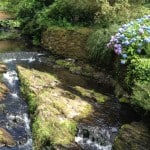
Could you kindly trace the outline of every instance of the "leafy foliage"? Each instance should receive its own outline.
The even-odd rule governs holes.
[[[113,6],[111,1],[106,1],[104,0],[99,2],[99,9],[96,14],[95,18],[95,22],[101,26],[104,27],[110,26],[110,25],[115,23],[117,24],[121,24],[127,22],[128,22],[133,19],[141,17],[144,15],[146,15],[150,12],[149,9],[146,8],[141,5],[141,3],[131,4],[127,2],[129,1],[123,1],[119,0],[114,2],[113,4]]]
[[[108,47],[113,49],[115,53],[121,57],[121,63],[125,63],[133,59],[136,55],[140,57],[142,55],[150,56],[150,16],[145,16],[142,18],[134,20],[136,21],[131,21],[130,23],[122,25],[122,26],[115,35],[116,36],[112,36],[110,42],[108,43]]]
[[[112,27],[108,28],[102,28],[96,31],[89,37],[88,42],[88,48],[89,56],[90,60],[91,60],[98,63],[99,64],[104,64],[102,65],[107,64],[107,66],[110,62],[112,54],[111,50],[106,47],[107,42],[108,42],[110,35],[111,35],[117,30],[118,26],[119,25],[113,25]]]
[[[145,83],[150,82],[150,59],[148,58],[137,58],[139,57],[132,59],[130,64],[129,65],[127,70],[127,74],[126,79],[125,79],[128,86],[133,86],[136,82],[140,82]]]
[[[148,111],[150,111],[150,89],[149,91],[150,87],[150,82],[146,83],[136,82],[134,87],[133,88],[133,93],[131,99],[132,97],[132,103],[141,107]]]
[[[126,79],[124,83],[130,92],[131,98],[131,103],[143,108],[145,110],[150,110],[150,89],[149,91],[150,83],[150,32],[150,16],[144,16],[144,17],[123,25],[114,36],[112,36],[110,41],[107,46],[112,49],[113,49],[115,53],[119,56],[119,62],[121,58],[121,64],[128,64],[124,67],[128,68],[126,69],[125,78],[124,76],[122,77]],[[118,65],[119,67],[119,72],[121,72],[123,67],[122,65]]]

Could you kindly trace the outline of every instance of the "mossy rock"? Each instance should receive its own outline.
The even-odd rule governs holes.
[[[6,94],[10,91],[9,90],[3,82],[2,84],[2,80],[1,82],[2,78],[2,73],[5,73],[6,71],[6,65],[4,65],[4,64],[0,62],[0,101],[4,99]]]
[[[134,123],[123,125],[120,130],[119,133],[118,137],[116,138],[113,146],[113,150],[149,150],[150,148],[150,133],[149,129],[144,123],[140,123],[134,122]]]
[[[71,58],[81,60],[85,60],[89,59],[87,57],[88,54],[86,44],[87,46],[87,41],[89,36],[93,31],[92,29],[88,28],[81,28],[73,30],[69,30],[62,27],[52,27],[46,30],[47,31],[42,32],[42,46],[47,49],[51,51],[54,55],[55,54],[62,56],[66,58]]]
[[[120,98],[119,97],[119,102],[122,103],[130,103],[129,97],[123,96]]]
[[[34,145],[36,150],[40,150],[42,147],[47,146],[46,143],[50,143],[52,146],[56,147],[60,145],[64,146],[69,145],[74,142],[77,124],[79,120],[86,117],[92,113],[93,109],[92,105],[87,102],[83,99],[76,95],[66,90],[61,87],[61,82],[55,76],[45,72],[41,72],[33,69],[32,70],[19,66],[18,65],[19,78],[20,76],[22,90],[23,94],[27,96],[28,100],[29,108],[31,116],[34,116],[32,124],[33,137],[34,141]]]
[[[61,66],[62,67],[67,68],[67,69],[71,67],[75,67],[75,65],[73,61],[64,60],[60,59],[61,60],[56,60],[56,64]]]
[[[95,99],[98,103],[102,103],[111,98],[109,98],[109,97],[101,93],[97,92],[93,90],[91,90],[78,86],[77,87],[76,85],[75,90],[81,94],[82,96],[87,97],[93,99]]]
[[[133,90],[131,97],[131,103],[137,106],[142,108],[147,111],[150,111],[150,83],[148,82],[136,82],[132,90]]]
[[[8,133],[5,129],[1,128],[0,129],[0,147],[6,146],[10,147],[14,147],[16,144],[15,140],[13,138],[10,134],[11,133]]]
[[[0,62],[0,73],[5,73],[7,69],[5,64],[4,64]]]

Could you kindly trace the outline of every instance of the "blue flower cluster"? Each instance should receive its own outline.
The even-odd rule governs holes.
[[[144,49],[146,51],[148,43],[149,45],[150,43],[150,15],[146,16],[142,17],[144,18],[136,19],[135,21],[131,21],[130,23],[122,25],[122,27],[118,29],[118,32],[113,36],[111,38],[108,44],[107,43],[107,47],[113,49],[116,54],[120,56],[121,56],[121,63],[124,64],[127,62],[129,56],[132,56],[136,54],[140,54]],[[150,49],[149,50],[150,52]]]

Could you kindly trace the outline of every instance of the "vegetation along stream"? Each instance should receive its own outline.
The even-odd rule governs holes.
[[[4,107],[2,112],[0,116],[1,120],[0,122],[1,128],[3,128],[10,132],[16,144],[15,148],[8,148],[15,146],[8,143],[4,143],[9,147],[1,147],[2,150],[10,150],[8,149],[17,150],[28,150],[32,149],[32,136],[30,126],[30,120],[28,115],[28,111],[26,101],[20,92],[20,84],[16,67],[16,65],[21,65],[30,69],[36,69],[43,72],[47,72],[51,74],[55,74],[61,81],[64,89],[70,92],[82,96],[74,90],[73,91],[73,87],[82,87],[89,90],[98,90],[98,86],[95,82],[88,78],[77,75],[72,74],[65,70],[56,66],[54,62],[55,58],[51,56],[48,60],[50,61],[48,62],[45,61],[47,57],[46,57],[44,53],[32,52],[11,52],[7,53],[0,53],[0,60],[6,64],[7,71],[3,74],[3,80],[6,86],[8,87],[9,91],[5,98],[1,103]],[[77,129],[76,135],[74,141],[80,146],[84,149],[91,150],[99,150],[104,149],[102,150],[107,150],[111,149],[114,139],[118,132],[118,128],[125,123],[129,123],[134,120],[138,119],[135,113],[129,107],[125,105],[121,105],[118,101],[112,94],[107,91],[106,95],[108,95],[110,100],[103,104],[99,104],[92,98],[86,98],[86,101],[91,104],[94,108],[94,112],[88,117],[79,122]]]
[[[13,138],[9,142],[9,140],[4,141],[4,145],[0,145],[2,150],[29,150],[33,148],[32,141],[32,135],[30,127],[31,126],[29,117],[28,112],[28,108],[26,98],[21,94],[20,87],[20,83],[18,75],[17,66],[19,65],[31,70],[35,69],[41,72],[45,72],[49,74],[55,75],[61,82],[64,93],[67,91],[70,95],[77,95],[92,106],[94,111],[90,115],[79,121],[77,126],[76,135],[74,138],[74,142],[77,143],[72,147],[80,147],[87,150],[109,150],[112,148],[112,144],[116,136],[121,125],[125,123],[129,123],[134,120],[138,120],[138,118],[131,108],[125,104],[121,105],[112,93],[110,92],[104,87],[100,85],[93,79],[79,75],[70,73],[69,71],[56,64],[58,58],[46,53],[42,53],[33,51],[24,46],[22,41],[10,40],[11,41],[4,40],[0,42],[0,61],[6,65],[6,70],[2,76],[2,80],[7,87],[9,91],[3,101],[1,101],[1,106],[2,108],[0,116],[0,127],[7,130]],[[99,104],[94,96],[89,92],[94,91],[101,96],[101,89],[107,97],[105,98],[109,100],[104,103]],[[73,112],[71,113],[76,113],[71,108],[68,110]],[[59,91],[54,91],[58,94],[59,94]]]

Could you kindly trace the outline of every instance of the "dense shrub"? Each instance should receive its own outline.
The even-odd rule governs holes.
[[[127,73],[125,81],[126,81],[127,85],[132,87],[136,82],[141,82],[145,83],[150,82],[150,58],[137,58],[139,57],[132,59],[130,64],[128,66]]]
[[[53,4],[46,8],[44,8],[43,12],[41,12],[42,17],[39,18],[45,18],[46,20],[55,21],[53,20],[57,21],[61,20],[64,21],[64,19],[68,22],[73,23],[71,24],[77,23],[77,24],[81,23],[86,25],[95,23],[94,22],[94,16],[97,10],[98,10],[98,6],[97,5],[96,0],[70,0],[55,0],[55,2]]]
[[[123,68],[127,68],[126,73],[122,73],[125,74],[123,85],[123,86],[127,87],[129,93],[131,97],[131,103],[141,107],[146,110],[150,110],[150,89],[149,91],[150,83],[150,32],[150,16],[144,16],[144,17],[123,25],[113,37],[112,35],[110,42],[106,45],[111,49],[117,54],[116,60],[118,58],[119,62],[117,63],[125,64],[127,64],[123,66],[121,65],[117,65],[121,68],[119,68],[119,72],[121,72]]]
[[[97,64],[106,65],[110,64],[111,59],[112,55],[112,51],[109,49],[108,49],[106,45],[109,40],[110,36],[115,33],[118,28],[118,25],[114,25],[108,28],[102,28],[96,31],[89,37],[87,46],[88,46],[89,59],[97,63]]]
[[[129,1],[123,0],[125,1],[119,0],[117,2],[116,0],[112,6],[111,3],[112,2],[102,1],[99,4],[99,9],[96,14],[95,17],[95,23],[96,23],[102,26],[102,27],[106,27],[111,25],[112,24],[116,23],[117,24],[121,24],[127,22],[131,21],[130,20],[138,18],[143,16],[149,14],[149,9],[141,5],[141,3],[137,3],[131,4],[127,2]]]
[[[33,38],[33,41],[37,41],[40,39],[41,31],[46,28],[53,25],[61,26],[70,27],[74,25],[86,26],[95,24],[95,23],[103,27],[107,27],[111,24],[116,23],[121,23],[128,20],[132,18],[135,18],[140,15],[143,15],[143,13],[147,12],[148,9],[144,8],[144,6],[141,10],[141,5],[136,5],[134,8],[130,6],[127,0],[124,1],[120,0],[85,0],[20,0],[22,1],[17,0],[11,1],[13,0],[7,0],[10,2],[9,3],[8,7],[15,12],[17,17],[21,23],[21,28],[23,29],[23,33],[29,35]]]
[[[142,107],[144,110],[149,111],[150,111],[150,82],[144,83],[140,82],[136,82],[133,88],[133,92],[131,97],[132,99],[131,103],[138,106]]]
[[[130,23],[122,25],[122,26],[114,36],[112,36],[110,42],[108,43],[108,47],[113,49],[116,54],[120,56],[121,62],[121,63],[126,64],[124,63],[129,62],[136,57],[144,56],[144,55],[148,57],[150,56],[150,16],[145,16],[142,18],[134,20],[136,21],[131,21]]]

